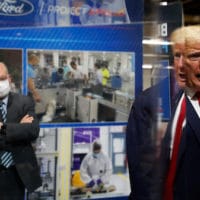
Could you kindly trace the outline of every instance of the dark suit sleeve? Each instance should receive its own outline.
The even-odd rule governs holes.
[[[34,111],[34,103],[31,98],[23,96],[22,95],[20,99],[20,103],[19,101],[17,106],[15,101],[15,105],[12,106],[18,107],[16,108],[18,109],[12,108],[11,109],[12,112],[9,113],[15,112],[13,117],[9,117],[13,120],[7,122],[5,132],[6,130],[6,141],[10,143],[15,142],[21,141],[25,142],[29,142],[33,141],[38,137],[39,133],[39,122]],[[30,114],[29,115],[34,117],[34,119],[32,123],[20,123],[20,121],[26,114]]]
[[[154,126],[156,125],[156,102],[157,98],[155,97],[148,91],[137,97],[132,107],[129,117],[126,134],[126,142],[128,163],[131,188],[131,194],[129,199],[140,200],[156,200],[154,198],[156,195],[152,189],[154,177],[155,149],[156,150],[155,142],[156,130]]]
[[[5,128],[3,137],[5,137],[5,144],[2,148],[12,153],[15,165],[16,170],[19,176],[25,187],[30,192],[32,192],[40,186],[42,185],[40,174],[40,170],[38,166],[37,161],[34,150],[31,144],[31,142],[37,138],[39,134],[39,124],[34,112],[34,102],[30,97],[21,95],[20,94],[10,93],[9,95],[7,109],[7,114]],[[21,119],[28,114],[34,117],[33,123],[20,123]]]

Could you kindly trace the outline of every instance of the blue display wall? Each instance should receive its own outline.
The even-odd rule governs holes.
[[[66,131],[68,140],[63,142],[64,146],[71,146],[71,155],[67,152],[62,152],[56,157],[54,153],[47,154],[53,158],[51,164],[54,165],[56,178],[56,169],[60,174],[60,170],[63,166],[59,159],[68,156],[71,161],[80,155],[75,153],[74,146],[76,146],[76,137],[69,145],[69,139],[74,137],[69,128],[74,128],[74,132],[87,129],[95,130],[95,138],[101,139],[104,146],[110,156],[112,155],[111,148],[108,147],[114,146],[115,137],[111,145],[110,136],[120,134],[123,145],[125,139],[124,128],[118,133],[118,126],[125,127],[130,108],[135,96],[142,91],[142,74],[143,52],[142,44],[143,34],[143,1],[131,0],[62,0],[37,0],[33,1],[25,0],[0,0],[0,61],[6,63],[12,76],[16,91],[28,95],[28,61],[29,55],[33,53],[38,55],[40,59],[39,70],[47,69],[51,69],[46,65],[53,61],[56,65],[56,70],[62,68],[65,60],[70,63],[69,59],[73,57],[80,58],[80,65],[88,68],[87,74],[88,78],[93,72],[93,65],[99,58],[103,61],[110,61],[109,67],[112,75],[110,83],[112,87],[108,86],[103,99],[97,95],[89,97],[83,93],[83,84],[78,88],[72,88],[65,79],[52,84],[48,79],[46,85],[40,83],[44,83],[44,78],[40,78],[42,73],[38,72],[38,82],[36,86],[42,97],[42,103],[36,103],[36,110],[39,118],[41,114],[41,110],[45,110],[51,100],[56,103],[56,110],[54,114],[54,120],[45,122],[41,120],[40,126],[41,128],[38,144],[40,149],[42,142],[47,142],[49,151],[57,151],[57,139],[55,139],[55,148],[51,149],[50,142],[44,138],[52,138],[50,132],[58,128],[60,133],[63,127],[70,130]],[[128,192],[122,194],[108,195],[105,194],[104,199],[119,199],[123,200],[127,199]],[[125,170],[127,169],[125,161],[125,150],[123,147],[120,158],[117,163],[122,163]],[[89,148],[93,141],[86,142],[78,141],[78,144],[83,143]],[[71,164],[71,171],[67,172],[67,177],[71,177],[73,172],[73,161]],[[44,156],[39,159],[45,163],[48,158]],[[128,191],[129,182],[128,177],[125,177]],[[65,136],[56,132],[56,138]],[[51,190],[57,191],[55,182]],[[42,194],[43,189],[41,187],[38,192]],[[65,120],[68,113],[70,120]],[[116,127],[116,130],[112,130],[111,126]],[[46,163],[49,167],[50,160]],[[65,163],[69,167],[71,163]],[[121,85],[125,83],[122,90]],[[67,103],[73,100],[72,104]],[[78,136],[85,136],[83,133]],[[91,117],[88,116],[90,112]]]
[[[126,52],[133,53],[134,57],[131,62],[134,69],[132,69],[135,74],[135,81],[133,87],[135,87],[135,94],[141,91],[142,87],[142,34],[143,24],[124,24],[122,25],[113,25],[95,26],[73,27],[63,27],[29,28],[26,27],[22,28],[18,28],[2,29],[0,33],[0,49],[7,49],[11,50],[18,49],[22,50],[22,56],[23,60],[22,64],[23,68],[22,73],[22,83],[23,93],[27,95],[27,51],[31,49],[36,50],[54,50],[81,51],[114,52]],[[60,122],[58,126],[62,125]]]

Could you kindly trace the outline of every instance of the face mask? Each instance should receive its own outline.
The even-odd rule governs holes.
[[[6,96],[7,96],[10,91],[10,85],[8,79],[4,80],[1,80],[0,83],[0,98],[2,98]]]
[[[93,157],[97,159],[98,157],[99,159],[100,154],[101,153],[93,153]]]

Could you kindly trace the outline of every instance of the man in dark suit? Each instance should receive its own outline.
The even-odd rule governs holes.
[[[129,173],[131,188],[131,193],[128,200],[146,200],[151,199],[153,200],[156,195],[151,188],[154,174],[153,170],[153,166],[156,160],[156,139],[157,125],[158,91],[159,85],[155,85],[141,93],[135,100],[130,113],[126,133],[126,142]]]
[[[159,112],[160,112],[159,108],[160,90],[163,89],[163,80],[155,85],[147,89],[137,96],[132,107],[129,117],[127,126],[126,137],[126,141],[127,153],[129,172],[131,187],[131,193],[129,197],[130,200],[161,200],[162,186],[160,185],[160,181],[157,177],[159,163],[160,145],[162,137],[162,132],[158,124],[160,120]],[[173,36],[171,39],[174,43],[173,47],[174,65],[175,76],[179,87],[184,88],[186,82],[182,56],[184,52],[184,38],[182,33],[183,29],[179,29]]]
[[[163,175],[161,180],[165,183],[164,192],[164,200],[196,200],[200,199],[200,192],[199,188],[200,178],[200,128],[200,118],[199,95],[194,94],[199,94],[200,90],[200,82],[199,78],[200,74],[200,25],[197,26],[190,26],[185,29],[185,46],[184,57],[183,57],[185,69],[187,75],[186,80],[186,87],[184,93],[177,98],[176,104],[175,108],[174,113],[170,122],[163,142],[161,155],[162,171],[161,175]],[[181,129],[181,133],[179,145],[175,145],[176,137],[175,127],[177,126],[178,116],[181,111],[180,104],[185,97],[186,108],[185,119],[182,125]],[[177,146],[177,155],[176,159],[174,163],[176,164],[175,171],[173,177],[169,178],[173,167],[171,167],[173,162],[173,153]]]
[[[31,142],[33,141],[38,137],[39,131],[39,125],[38,121],[34,112],[34,102],[30,97],[10,92],[9,76],[7,68],[4,63],[0,62],[0,111],[1,115],[0,126],[0,200],[24,200],[25,188],[30,192],[34,191],[37,188],[41,185],[41,181],[40,177],[39,170],[33,148],[32,149]]]

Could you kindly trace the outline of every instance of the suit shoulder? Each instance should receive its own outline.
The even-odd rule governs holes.
[[[144,90],[139,94],[138,95],[135,99],[136,102],[146,101],[150,101],[151,99],[155,99],[157,96],[157,88],[153,86],[151,87],[150,87]]]
[[[10,94],[11,97],[22,99],[26,99],[30,97],[25,95],[24,95],[20,93],[16,93],[12,92]]]
[[[24,95],[22,94],[16,93],[12,93],[10,94],[11,100],[12,98],[14,102],[15,101],[17,103],[24,103],[22,102],[27,103],[31,103],[32,102],[32,98],[29,96]]]

